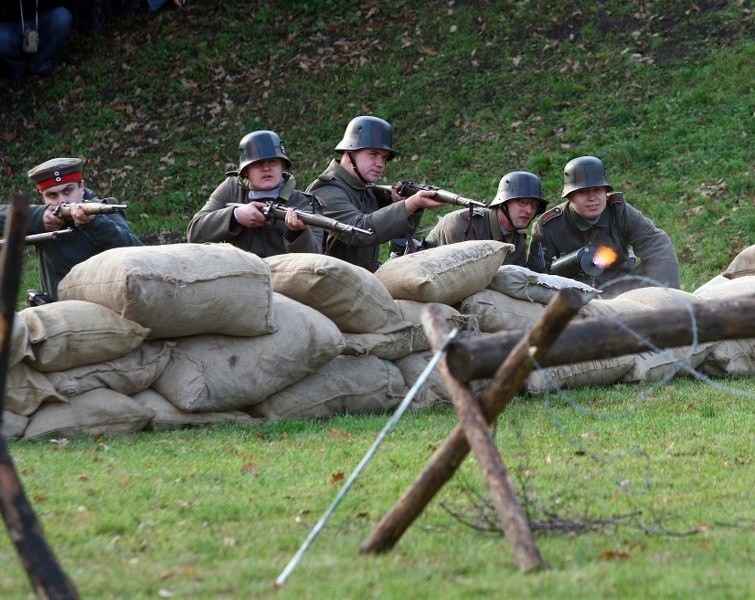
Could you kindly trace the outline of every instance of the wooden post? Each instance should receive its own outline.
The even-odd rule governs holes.
[[[440,360],[439,369],[457,412],[464,433],[482,471],[492,501],[506,538],[509,542],[520,569],[527,572],[543,568],[544,564],[537,548],[528,520],[522,511],[508,477],[507,471],[499,453],[484,414],[469,385],[457,381],[448,370],[445,360]],[[450,330],[437,305],[430,304],[423,310],[422,324],[433,349],[436,353],[442,346]]]
[[[582,300],[578,292],[563,289],[546,307],[529,334],[523,337],[496,372],[494,381],[490,384],[483,395],[482,408],[488,423],[492,423],[511,398],[519,389],[532,368],[532,359],[539,360],[582,305]],[[453,475],[470,448],[464,431],[459,424],[449,436],[414,482],[389,512],[380,521],[371,535],[360,548],[361,553],[386,551],[393,547],[403,533],[419,515],[432,498]],[[495,390],[509,389],[510,397],[493,398],[487,393],[491,388]]]
[[[755,297],[744,296],[720,301],[706,301],[686,307],[669,308],[622,316],[619,323],[610,319],[594,317],[572,321],[539,362],[540,366],[547,367],[636,353],[651,350],[649,343],[658,348],[669,348],[721,340],[755,337]],[[518,342],[523,331],[497,333],[473,339],[454,340],[450,343],[446,355],[446,361],[453,376],[460,381],[471,381],[490,377]]]
[[[32,585],[39,598],[65,600],[78,598],[78,593],[61,568],[46,541],[42,529],[26,496],[3,437],[0,434],[0,509],[7,528]],[[28,218],[28,199],[15,194],[11,202],[5,233],[5,242],[0,257],[0,424],[5,395],[5,388],[16,300],[20,280],[21,266],[23,261],[24,235]]]

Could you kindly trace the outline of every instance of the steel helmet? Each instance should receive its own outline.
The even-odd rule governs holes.
[[[506,174],[502,177],[499,183],[497,193],[494,199],[489,205],[491,208],[515,199],[530,198],[538,200],[538,206],[536,214],[542,214],[545,210],[547,203],[543,196],[543,190],[540,178],[532,173],[523,171],[517,171]]]
[[[286,163],[286,169],[290,168],[292,163],[285,153],[284,148],[279,136],[275,132],[266,130],[262,130],[249,133],[242,138],[239,145],[240,160],[239,161],[239,173],[242,173],[247,166],[253,163],[267,159],[280,158]]]
[[[344,152],[358,150],[366,148],[373,148],[385,150],[390,153],[389,160],[400,154],[391,147],[393,134],[391,125],[383,119],[371,116],[360,116],[351,120],[346,129],[343,138],[336,147],[335,151]]]
[[[609,191],[613,189],[606,177],[604,163],[599,159],[592,156],[583,156],[571,160],[566,165],[564,169],[564,180],[562,198],[566,198],[571,193],[581,189],[593,187],[607,187]]]

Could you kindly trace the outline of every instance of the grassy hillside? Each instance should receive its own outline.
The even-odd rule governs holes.
[[[129,217],[138,234],[179,233],[236,161],[238,140],[253,128],[269,128],[280,132],[302,188],[324,168],[349,119],[359,114],[375,114],[392,122],[401,157],[390,165],[386,182],[411,177],[475,198],[491,200],[501,174],[523,168],[540,174],[552,204],[560,199],[562,166],[575,155],[594,154],[606,161],[610,182],[671,235],[683,264],[684,289],[691,290],[722,270],[740,249],[755,242],[753,163],[753,80],[755,59],[751,9],[741,1],[554,2],[491,1],[431,2],[326,0],[261,3],[196,0],[179,9],[121,14],[95,36],[79,30],[65,47],[54,76],[2,87],[2,177],[0,195],[5,198],[11,190],[32,191],[25,175],[28,168],[57,154],[86,156],[88,184],[102,195],[111,195],[131,204]]]

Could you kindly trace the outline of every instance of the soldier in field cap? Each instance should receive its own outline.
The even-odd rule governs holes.
[[[117,203],[114,199],[99,200],[93,191],[85,187],[83,173],[84,160],[80,158],[54,158],[36,166],[28,172],[28,177],[33,181],[44,203],[40,205],[31,205],[29,209],[29,220],[26,234],[37,234],[72,229],[70,233],[53,241],[36,244],[42,293],[30,293],[38,304],[57,300],[57,285],[73,266],[105,250],[116,247],[141,245],[141,241],[132,232],[123,214],[117,211],[110,214],[87,214],[80,205],[89,202]],[[59,216],[54,211],[63,203],[71,205],[70,217]],[[0,231],[4,231],[8,205],[0,205]]]

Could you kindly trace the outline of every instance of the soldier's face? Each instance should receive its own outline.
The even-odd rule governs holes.
[[[376,183],[381,177],[391,153],[381,149],[371,148],[365,148],[352,153],[360,173],[366,182],[372,183]],[[350,161],[345,161],[350,167]]]
[[[573,210],[584,219],[588,221],[592,221],[598,219],[605,209],[607,202],[607,188],[603,187],[590,187],[575,191],[568,195],[568,199]]]
[[[79,202],[83,199],[84,187],[82,180],[77,182],[70,182],[50,187],[42,191],[41,194],[45,203],[50,206],[55,207],[62,203],[72,203]]]
[[[250,165],[245,169],[246,175],[251,185],[252,189],[261,190],[269,190],[274,188],[281,182],[284,169],[284,160],[277,158],[267,159],[256,162]]]
[[[529,226],[530,222],[535,215],[538,207],[538,202],[536,199],[524,198],[509,200],[506,204],[508,208],[509,218],[516,229],[520,230],[525,229]]]

